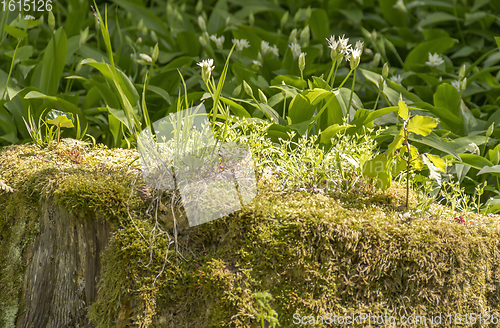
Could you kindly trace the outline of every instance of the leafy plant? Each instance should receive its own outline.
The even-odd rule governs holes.
[[[385,153],[380,154],[366,163],[363,169],[363,176],[370,178],[376,178],[378,186],[383,189],[387,189],[390,185],[392,180],[392,175],[396,175],[405,170],[406,178],[406,208],[409,209],[410,169],[420,170],[425,166],[429,169],[430,177],[434,179],[440,184],[441,180],[439,172],[446,173],[446,163],[439,157],[429,153],[419,153],[418,149],[409,143],[409,137],[411,132],[425,137],[429,135],[438,124],[437,120],[431,117],[417,115],[411,116],[405,102],[401,99],[398,104],[398,116],[403,122],[401,129],[390,145]]]

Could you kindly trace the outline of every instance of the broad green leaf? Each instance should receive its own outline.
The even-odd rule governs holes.
[[[476,174],[478,175],[485,174],[487,173],[492,174],[496,176],[500,176],[500,165],[495,165],[490,167],[486,166],[484,167]]]
[[[220,97],[221,101],[228,105],[235,115],[241,118],[245,117],[246,118],[250,118],[251,116],[246,109],[242,106],[231,100],[224,97]]]
[[[310,26],[313,38],[317,40],[324,40],[329,37],[328,33],[330,30],[329,23],[329,19],[327,13],[324,9],[317,8],[312,10],[311,17],[309,21],[309,26]]]
[[[27,32],[23,30],[17,28],[13,26],[5,25],[4,24],[4,28],[7,33],[13,37],[17,39],[19,39],[23,38],[27,36]]]
[[[385,19],[390,26],[396,26],[403,27],[407,25],[407,15],[396,8],[395,7],[397,0],[380,0],[379,2],[380,8]]]
[[[363,175],[366,177],[377,177],[377,175],[381,173],[386,171],[387,167],[387,159],[385,155],[386,154],[378,154],[377,156],[370,160],[369,160],[364,164],[363,169]]]
[[[125,111],[120,109],[115,109],[108,106],[107,107],[107,108],[110,114],[111,114],[125,126],[126,126],[130,131],[132,127],[129,123],[128,119],[127,119]]]
[[[485,167],[491,167],[494,165],[490,161],[483,157],[478,155],[465,153],[461,153],[459,157],[463,160],[461,162],[479,170],[483,169]]]
[[[155,31],[162,34],[168,35],[169,31],[164,22],[156,15],[152,11],[147,8],[140,2],[124,0],[113,0],[114,3],[123,8],[128,12],[133,13],[135,19],[138,21],[142,19],[146,27]]]
[[[60,115],[53,119],[47,120],[47,123],[50,124],[57,126],[57,127],[72,128],[74,127],[73,122],[64,115]]]
[[[399,101],[398,104],[398,113],[399,117],[400,117],[405,121],[408,119],[409,115],[408,107],[404,101]]]
[[[50,95],[54,95],[57,93],[60,79],[64,70],[64,66],[66,61],[67,45],[67,38],[64,30],[61,26],[56,32],[45,49],[42,63],[41,76],[38,81],[38,85],[35,85],[41,92]]]
[[[310,119],[314,113],[315,107],[311,105],[308,99],[302,94],[297,94],[293,99],[290,104],[288,111],[288,115],[291,119],[294,124],[302,122]]]
[[[331,143],[331,138],[337,134],[344,131],[348,128],[352,126],[350,125],[342,125],[334,124],[330,126],[325,130],[320,133],[320,142],[330,146]]]
[[[409,120],[407,126],[408,131],[420,135],[424,136],[428,136],[432,131],[438,124],[439,122],[435,118],[428,116],[424,116],[416,115]]]
[[[433,133],[425,137],[411,133],[409,137],[410,141],[420,143],[441,151],[454,157],[458,160],[460,160],[460,156],[454,148],[451,143],[445,139],[440,137]]]
[[[390,157],[394,156],[394,153],[401,147],[404,140],[404,132],[402,129],[400,132],[394,139],[388,147],[387,152],[389,156]]]
[[[29,91],[24,97],[24,99],[45,99],[49,102],[45,102],[42,107],[55,108],[60,111],[67,113],[72,113],[78,115],[83,127],[87,124],[87,120],[85,116],[81,110],[76,106],[72,103],[66,100],[59,97],[46,95],[37,91]]]
[[[438,156],[432,154],[428,154],[428,153],[424,155],[434,164],[434,166],[442,172],[445,173],[446,171],[446,163]]]
[[[457,19],[454,15],[449,14],[445,12],[440,11],[438,12],[430,13],[425,16],[417,25],[421,28],[428,25],[437,24],[445,22],[454,21]]]
[[[428,53],[436,53],[440,54],[444,52],[453,47],[457,40],[453,39],[449,37],[443,37],[420,43],[408,53],[410,54],[407,55],[404,66],[407,68],[411,65],[418,64],[424,64],[428,59]]]
[[[461,119],[462,115],[460,108],[460,104],[461,98],[456,88],[449,84],[444,83],[439,86],[434,96],[434,106],[448,109],[453,114]]]

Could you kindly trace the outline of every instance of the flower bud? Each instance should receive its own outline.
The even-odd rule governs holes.
[[[464,79],[465,75],[465,65],[463,65],[460,70],[459,73],[459,81],[462,81]]]
[[[148,63],[152,63],[153,62],[152,58],[149,55],[142,53],[139,55],[141,59]]]
[[[38,21],[38,24],[39,26],[43,24],[44,20],[44,16],[42,15],[41,15]]]
[[[289,19],[289,13],[287,10],[283,15],[280,21],[280,27],[282,30],[288,21]]]
[[[380,92],[383,92],[384,88],[384,79],[381,75],[380,77],[379,82],[379,88]]]
[[[389,66],[387,62],[383,65],[382,72],[382,76],[384,80],[387,79],[389,72]]]
[[[302,45],[302,46],[307,47],[308,44],[310,39],[310,29],[308,24],[301,32],[300,35],[300,41]]]
[[[241,84],[239,85],[233,90],[232,95],[234,97],[236,97],[240,95],[242,86]]]
[[[132,39],[127,35],[125,35],[125,39],[127,44],[132,45],[134,43]]]
[[[294,23],[297,24],[299,23],[301,16],[301,9],[299,9],[294,16]]]
[[[89,32],[89,27],[87,26],[85,30],[81,32],[79,42],[79,47],[81,47],[87,40]]]
[[[55,27],[55,19],[54,15],[52,11],[49,11],[48,18],[48,24],[51,31],[54,31]]]
[[[203,35],[201,36],[199,36],[199,42],[202,47],[205,48],[209,45],[208,44],[206,40]]]
[[[136,44],[141,44],[142,42],[142,38],[140,37],[136,40]]]
[[[297,29],[293,29],[290,34],[288,43],[290,44],[298,42],[297,41]]]
[[[495,123],[492,123],[489,127],[486,132],[486,137],[489,138],[492,134],[494,130]]]
[[[251,97],[253,97],[253,91],[252,89],[244,79],[243,81],[243,87],[245,92]]]
[[[143,19],[142,19],[138,22],[137,29],[138,31],[142,31],[144,25],[143,24]]]
[[[255,19],[253,12],[250,12],[248,19],[249,25],[252,26],[254,25]]]
[[[267,103],[267,101],[268,101],[266,96],[261,89],[258,89],[259,97],[259,99],[262,101],[260,102]]]
[[[151,30],[150,35],[152,40],[156,43],[158,43],[158,38],[154,30]]]
[[[133,16],[131,12],[127,12],[126,17],[128,21],[131,21],[133,18]]]
[[[312,10],[310,6],[305,10],[306,21],[307,19],[309,22],[309,18],[310,19],[312,14]]]
[[[154,49],[153,47],[152,55],[152,59],[153,63],[157,61],[159,54],[159,48],[158,43],[156,43]]]
[[[372,61],[371,64],[372,67],[378,67],[379,63],[380,63],[381,57],[380,53],[376,53],[374,56]]]
[[[460,83],[460,88],[461,92],[464,92],[467,86],[467,78],[464,78]]]
[[[143,26],[142,31],[141,29],[142,36],[146,37],[148,33],[148,30],[146,26]]]
[[[306,53],[302,53],[299,55],[298,64],[300,71],[303,71],[305,68],[305,59]]]
[[[198,24],[201,30],[201,31],[206,32],[206,23],[204,18],[200,15],[199,17],[198,15]]]
[[[195,11],[197,15],[198,14],[203,10],[203,1],[201,0],[199,0],[196,5],[195,7]]]

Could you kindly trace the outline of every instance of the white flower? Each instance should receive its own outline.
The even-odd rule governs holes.
[[[211,73],[214,69],[215,68],[213,65],[213,59],[207,59],[200,62],[196,64],[202,68],[202,78],[205,83],[209,80]]]
[[[403,1],[404,0],[397,0],[396,4],[392,6],[394,7],[392,8],[394,8],[404,13],[408,12],[407,11],[407,10]]]
[[[359,64],[362,51],[361,49],[356,49],[352,50],[351,48],[351,52],[350,55],[346,56],[346,59],[350,62],[350,66],[351,70],[352,70],[356,69]]]
[[[459,93],[460,91],[460,82],[457,80],[453,80],[455,81],[451,81],[451,85],[455,87]]]
[[[26,20],[35,20],[35,17],[31,15],[27,15],[23,18]]]
[[[290,34],[288,43],[296,43],[297,41],[297,33],[298,33],[297,29],[293,29]]]
[[[261,40],[261,49],[262,53],[264,56],[268,54],[270,51],[271,47],[270,47],[268,42],[263,40],[262,42]]]
[[[289,46],[292,52],[293,58],[295,60],[299,57],[302,52],[301,50],[301,46],[297,43],[296,44],[295,42],[290,45]]]
[[[257,60],[253,60],[253,62],[252,60],[253,64],[252,68],[255,70],[259,69],[260,66],[261,68],[262,64],[261,62]]]
[[[225,40],[224,36],[217,37],[217,35],[211,35],[210,38],[216,44],[216,48],[221,51],[222,51],[223,47],[223,44]]]
[[[468,147],[467,146],[466,151],[470,152],[471,154],[475,154],[480,155],[480,150],[478,146],[474,143],[470,143]]]
[[[142,59],[148,63],[152,63],[153,60],[152,59],[149,55],[142,53],[139,55],[141,58]]]
[[[337,49],[339,53],[341,53],[345,56],[347,56],[351,50],[351,46],[352,45],[348,44],[349,40],[349,38],[345,38],[345,35],[341,36],[343,37],[339,37],[338,45]]]
[[[239,53],[240,52],[245,48],[251,47],[247,39],[233,39],[232,42],[236,45],[236,49]]]
[[[362,51],[363,50],[364,42],[360,41],[357,41],[355,47],[355,49],[358,49]]]
[[[444,63],[444,61],[437,53],[431,54],[429,51],[428,55],[429,55],[428,59],[430,60],[425,63],[425,64],[431,67],[436,67]]]
[[[402,76],[398,74],[399,75],[392,75],[390,78],[391,81],[399,85],[403,85],[401,84],[402,82]]]
[[[274,46],[270,48],[270,52],[272,53],[277,57],[279,57],[279,50],[276,45],[272,45]]]

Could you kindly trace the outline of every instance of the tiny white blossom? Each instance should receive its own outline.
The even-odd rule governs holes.
[[[469,153],[480,155],[480,150],[476,143],[470,143],[468,147],[467,146],[466,151],[471,152]]]
[[[403,1],[404,0],[397,0],[396,4],[393,5],[393,9],[394,8],[404,13],[408,12],[407,11],[407,10]]]
[[[261,62],[257,60],[253,60],[253,63],[256,68],[257,66],[257,68],[262,66],[262,63]]]
[[[26,20],[35,20],[35,17],[31,15],[27,15],[23,18]]]
[[[364,42],[360,41],[357,41],[355,47],[355,49],[358,49],[362,51],[363,50]]]
[[[346,56],[350,53],[351,49],[351,45],[349,43],[348,45],[349,39],[350,38],[345,38],[345,35],[341,36],[343,37],[339,37],[338,45],[337,49],[339,53],[341,53]]]
[[[402,76],[398,74],[399,75],[392,75],[390,78],[391,81],[399,85],[402,85]]]
[[[245,48],[249,48],[250,46],[250,45],[247,39],[233,39],[232,42],[236,45],[236,49],[239,53],[240,52]]]
[[[216,45],[216,48],[221,51],[222,51],[223,47],[223,44],[225,40],[224,36],[217,37],[217,35],[211,35],[210,38]]]
[[[277,57],[279,57],[279,50],[276,45],[272,45],[274,46],[270,48],[270,52],[276,56]]]
[[[460,82],[457,80],[453,80],[455,81],[451,81],[451,85],[455,87],[459,93],[460,91]]]
[[[202,68],[202,78],[205,83],[209,80],[211,73],[214,69],[215,68],[213,65],[213,59],[206,59],[196,64]]]
[[[262,53],[264,56],[268,54],[270,51],[271,47],[270,47],[268,42],[263,40],[262,42],[261,40],[261,49]]]
[[[302,52],[301,50],[301,46],[297,43],[293,43],[290,45],[289,46],[292,52],[293,58],[295,60],[299,57]]]
[[[428,60],[425,64],[431,67],[436,67],[444,63],[444,61],[437,53],[431,54],[429,51],[428,56],[429,54]]]
[[[352,50],[351,48],[351,52],[350,55],[346,56],[346,61],[347,59],[350,63],[350,67],[352,71],[353,70],[356,69],[359,64],[362,51],[361,49],[356,49]]]

